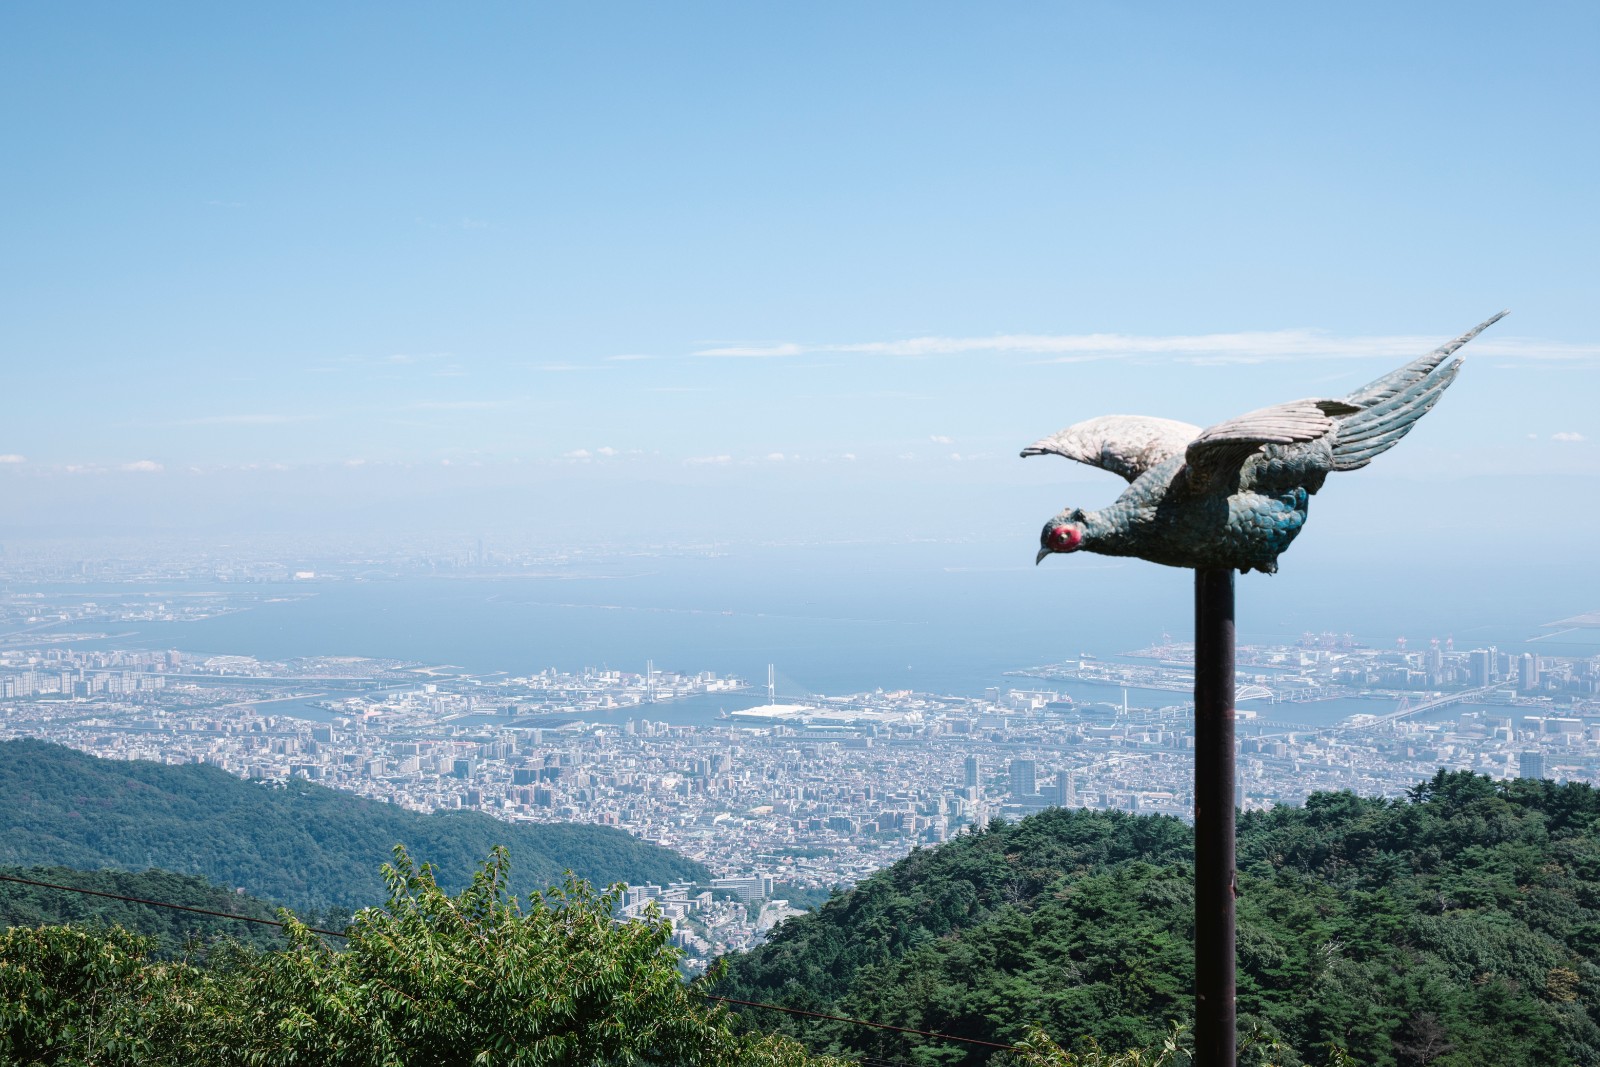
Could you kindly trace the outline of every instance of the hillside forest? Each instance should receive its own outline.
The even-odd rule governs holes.
[[[452,890],[466,886],[480,863],[497,845],[506,847],[514,865],[516,893],[523,894],[562,882],[568,870],[596,885],[710,879],[703,865],[610,827],[569,824],[517,824],[468,810],[423,814],[298,780],[275,784],[243,781],[216,767],[102,759],[61,746],[32,740],[0,742],[0,866],[65,866],[84,870],[156,868],[186,874],[298,909],[355,909],[384,900],[386,888],[379,872],[394,845],[402,842],[433,863],[441,886]]]
[[[1539,1067],[1600,1065],[1600,794],[1587,786],[1441,772],[1394,802],[1342,793],[1313,795],[1304,806],[1243,814],[1238,837],[1239,1017],[1254,1062],[1322,1063],[1336,1046],[1370,1067]],[[811,913],[785,922],[761,948],[731,959],[715,991],[736,997],[1014,1044],[1036,1024],[1067,1043],[1090,1034],[1106,1047],[1155,1046],[1169,1022],[1190,1019],[1193,923],[1191,828],[1174,819],[1056,808],[917,852]],[[902,1035],[751,1011],[752,1023],[806,1038],[813,1048],[910,1064],[976,1065],[984,1054]]]
[[[402,849],[382,880],[386,902],[351,917],[349,946],[303,929],[230,938],[222,929],[141,917],[136,906],[0,885],[0,914],[11,927],[0,944],[0,1036],[11,1062],[180,1062],[214,1040],[253,1050],[254,1062],[408,1063],[792,1063],[830,1057],[873,1065],[1180,1065],[1192,1003],[1191,829],[1172,818],[1059,808],[921,850],[778,928],[763,947],[727,958],[695,984],[683,982],[668,923],[613,924],[614,898],[570,878],[517,903],[508,851],[496,847],[455,896]],[[1600,1064],[1600,793],[1588,786],[1441,772],[1397,801],[1320,793],[1301,807],[1247,813],[1239,821],[1239,1008],[1246,1064],[1441,1067]],[[265,902],[182,875],[30,870],[35,877],[261,915]],[[1010,1052],[764,1009],[718,1007],[705,993],[1010,1045]],[[625,1045],[638,1021],[656,1011],[680,1015],[678,1036]],[[100,1052],[74,1060],[89,1034]],[[58,1032],[80,1042],[51,1046]]]

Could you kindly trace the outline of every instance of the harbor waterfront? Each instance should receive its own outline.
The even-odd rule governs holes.
[[[0,738],[37,737],[108,757],[207,763],[264,783],[298,777],[420,811],[473,809],[509,820],[611,824],[700,860],[763,907],[702,906],[680,889],[641,890],[630,907],[662,899],[675,910],[680,941],[695,960],[755,943],[787,910],[777,901],[851,884],[923,844],[1055,804],[1190,816],[1192,646],[1144,627],[1102,625],[1046,634],[1017,623],[979,633],[987,613],[939,630],[915,601],[882,601],[880,618],[850,612],[824,588],[762,611],[742,601],[720,610],[674,608],[676,583],[638,585],[626,599],[610,578],[560,582],[477,580],[12,584],[0,594]],[[1239,650],[1240,707],[1237,800],[1246,809],[1296,802],[1321,789],[1394,796],[1441,768],[1595,781],[1600,750],[1600,666],[1592,617],[1577,615],[1496,647],[1484,626],[1461,625],[1472,641],[1367,638],[1340,632],[1245,640]],[[624,666],[594,650],[642,649]]]
[[[243,605],[226,597],[174,604],[159,598],[8,597],[0,658],[0,738],[36,737],[107,757],[207,763],[264,783],[299,777],[419,811],[472,809],[509,820],[611,824],[701,861],[762,907],[730,908],[666,887],[631,902],[671,898],[681,945],[697,960],[754,943],[788,910],[784,897],[849,885],[918,846],[1051,805],[1190,815],[1192,648],[1171,638],[1104,658],[1086,650],[1066,661],[996,670],[978,692],[941,693],[890,685],[834,695],[799,691],[776,669],[759,682],[710,670],[659,666],[477,671],[455,664],[349,656],[261,658],[248,654],[131,647],[117,636],[172,615],[236,619],[289,602],[251,592]],[[1440,768],[1600,781],[1600,656],[1547,656],[1427,641],[1422,648],[1371,648],[1344,634],[1240,649],[1239,804],[1247,809],[1298,802],[1317,790],[1395,796]]]

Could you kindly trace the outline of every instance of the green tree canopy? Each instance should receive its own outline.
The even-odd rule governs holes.
[[[1322,1063],[1339,1046],[1370,1067],[1600,1065],[1600,793],[1586,785],[1528,781],[1497,782],[1467,773],[1441,773],[1396,802],[1337,793],[1313,795],[1303,807],[1249,813],[1239,820],[1239,1009],[1242,1029],[1261,1035],[1251,1055],[1257,1062]],[[1058,809],[918,851],[815,911],[782,924],[763,947],[730,959],[718,993],[1010,1044],[1022,1041],[1036,1023],[1069,1044],[1090,1034],[1108,1048],[1157,1047],[1167,1023],[1192,1017],[1192,830],[1175,819]],[[914,1064],[977,1064],[984,1054],[903,1035],[863,1032],[841,1024],[797,1024],[778,1017],[759,1021],[841,1054],[864,1054]]]
[[[602,894],[576,880],[531,896],[525,908],[509,895],[507,853],[497,848],[464,890],[452,897],[438,886],[431,867],[414,865],[402,849],[386,871],[388,906],[361,910],[348,928],[348,943],[337,947],[290,919],[287,949],[262,953],[241,946],[207,966],[150,960],[151,940],[119,930],[87,931],[67,927],[13,928],[0,935],[0,1059],[5,1062],[155,1067],[201,1063],[261,1067],[315,1064],[331,1067],[466,1067],[470,1065],[703,1065],[707,1067],[801,1067],[823,1064],[789,1038],[736,1032],[724,1010],[707,1002],[696,985],[682,980],[667,921],[613,922],[616,890]]]

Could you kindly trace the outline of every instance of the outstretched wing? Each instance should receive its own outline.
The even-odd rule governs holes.
[[[1357,470],[1399,441],[1434,404],[1455,378],[1462,361],[1445,362],[1464,345],[1508,313],[1503,311],[1436,350],[1360,388],[1342,400],[1306,399],[1266,408],[1220,423],[1201,432],[1186,449],[1186,461],[1197,484],[1206,485],[1214,475],[1236,468],[1265,444],[1289,445],[1327,439],[1328,450],[1307,450],[1299,459],[1327,470]]]
[[[1276,405],[1233,418],[1203,430],[1187,448],[1190,459],[1210,448],[1244,444],[1257,445],[1271,443],[1284,444],[1314,440],[1327,434],[1335,428],[1335,417],[1359,412],[1360,408],[1347,402],[1323,399],[1304,399]]]
[[[1054,454],[1117,473],[1130,482],[1169,457],[1181,453],[1200,431],[1199,427],[1173,420],[1138,416],[1113,415],[1099,417],[1076,424],[1026,447],[1021,453],[1024,458],[1035,455]]]
[[[1290,444],[1310,442],[1336,434],[1341,417],[1359,413],[1361,409],[1345,401],[1309,398],[1260,409],[1215,425],[1202,431],[1186,448],[1186,461],[1196,486],[1208,484],[1213,476],[1229,469],[1235,469],[1249,456],[1269,444]]]

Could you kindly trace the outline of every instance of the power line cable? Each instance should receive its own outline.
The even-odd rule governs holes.
[[[288,925],[284,922],[188,906],[45,882],[8,875],[0,874],[0,881],[64,891],[198,914],[283,928]],[[312,927],[307,927],[311,932],[339,938],[348,938],[348,934]]]
[[[1002,1050],[1017,1051],[1014,1046],[979,1039],[812,1011],[780,1005],[701,993],[702,998],[716,1002],[777,1011],[798,1016],[846,1023],[859,1026]],[[255,917],[52,883],[0,873],[0,881],[103,898],[231,920],[285,928],[287,923]],[[350,935],[341,932],[306,926],[310,932],[348,940]]]

